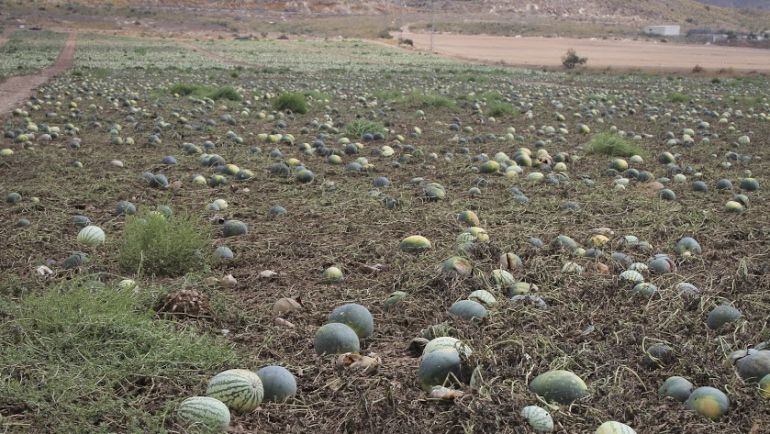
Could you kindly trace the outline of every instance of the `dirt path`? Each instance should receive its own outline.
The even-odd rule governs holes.
[[[212,51],[206,49],[188,41],[178,40],[179,44],[199,53],[213,60],[219,61],[228,64],[237,66],[261,68],[262,65],[255,64],[241,61],[237,60],[231,58]]]
[[[531,37],[507,37],[478,35],[440,34],[433,35],[434,51],[438,54],[465,60],[502,63],[513,66],[536,67],[557,67],[561,65],[561,58],[569,48],[574,48],[580,56],[589,58],[588,66],[592,68],[635,69],[668,72],[690,72],[696,64],[712,72],[722,70],[770,72],[770,50],[763,49],[699,45],[674,44],[627,40],[614,40]],[[430,49],[430,34],[410,32],[406,30],[402,37],[413,40],[415,48],[422,50]]]
[[[29,97],[35,89],[44,84],[49,80],[72,66],[76,47],[76,32],[70,32],[66,42],[54,64],[38,73],[34,74],[19,76],[13,76],[0,83],[0,115],[4,114],[10,111]]]

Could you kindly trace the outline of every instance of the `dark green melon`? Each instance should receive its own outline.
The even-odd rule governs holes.
[[[709,328],[713,330],[719,329],[719,328],[728,323],[738,320],[742,315],[740,311],[734,307],[728,304],[723,304],[714,308],[709,314],[706,321]]]
[[[354,330],[346,324],[338,323],[328,323],[317,330],[314,341],[314,346],[316,354],[322,355],[327,354],[338,354],[351,352],[356,353],[360,352],[360,345],[358,336]]]
[[[339,323],[346,324],[355,331],[359,338],[365,338],[370,336],[373,332],[374,324],[373,317],[367,308],[359,304],[349,303],[337,307],[328,315],[328,321],[332,323]]]
[[[64,269],[71,269],[79,267],[83,265],[88,261],[88,257],[85,253],[81,252],[73,252],[69,257],[64,260],[63,265]]]
[[[487,309],[481,304],[472,300],[459,300],[452,305],[449,310],[449,313],[465,320],[480,320],[488,315]]]
[[[751,351],[744,357],[739,358],[735,362],[735,367],[740,377],[744,380],[751,383],[755,383],[759,381],[764,377],[770,373],[770,350],[760,350],[758,351]]]
[[[247,225],[243,222],[238,220],[227,220],[223,226],[222,232],[224,237],[227,237],[243,235],[247,233],[248,229]]]
[[[530,382],[529,389],[543,398],[547,401],[563,404],[568,404],[587,395],[588,391],[587,385],[582,379],[572,372],[564,370],[552,370],[539,375]]]
[[[439,386],[445,384],[449,376],[449,382],[454,378],[459,378],[461,374],[461,360],[458,352],[453,349],[440,349],[424,355],[421,360],[418,372],[418,377],[422,388],[429,391],[434,386]]]
[[[659,389],[658,393],[661,398],[670,397],[680,402],[684,402],[688,399],[694,388],[693,384],[688,380],[680,376],[673,376],[666,379]]]
[[[295,395],[297,391],[297,386],[295,377],[287,369],[280,366],[271,365],[264,367],[257,371],[257,374],[261,379],[264,391],[264,401],[282,402]]]

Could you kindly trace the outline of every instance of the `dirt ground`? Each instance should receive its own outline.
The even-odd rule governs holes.
[[[55,63],[49,67],[35,74],[20,76],[13,76],[0,83],[0,114],[6,113],[28,98],[33,90],[42,85],[55,76],[68,69],[72,66],[76,47],[76,32],[71,32]]]
[[[522,66],[560,66],[562,55],[572,47],[580,56],[589,58],[588,66],[594,68],[634,69],[672,72],[691,71],[696,64],[709,71],[721,70],[770,72],[770,51],[761,49],[695,45],[672,44],[659,42],[653,43],[643,41],[532,37],[519,38],[481,35],[434,34],[433,41],[435,53],[463,59],[490,62],[502,62],[509,65]],[[417,49],[430,50],[430,34],[405,31],[402,37],[412,39]]]

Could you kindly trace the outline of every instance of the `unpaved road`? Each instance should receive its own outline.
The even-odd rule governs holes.
[[[600,40],[569,38],[523,37],[519,38],[481,35],[434,34],[434,51],[439,54],[462,59],[494,63],[501,62],[508,65],[535,67],[548,67],[561,66],[561,58],[571,47],[582,57],[587,57],[589,68],[639,69],[643,70],[671,72],[691,71],[697,64],[709,71],[714,72],[723,69],[745,72],[753,71],[770,72],[770,50],[761,49],[699,45],[692,45],[626,40]],[[416,49],[430,50],[430,34],[405,31],[402,37],[412,39]]]
[[[54,64],[37,73],[28,75],[18,76],[13,76],[0,83],[0,115],[5,114],[24,101],[29,97],[36,88],[42,85],[52,78],[71,67],[73,63],[76,46],[76,32],[70,32],[66,42]]]

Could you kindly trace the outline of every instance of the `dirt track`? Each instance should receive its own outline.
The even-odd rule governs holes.
[[[637,69],[659,71],[691,71],[694,66],[699,65],[709,71],[724,69],[745,72],[751,71],[770,72],[770,50],[702,45],[691,45],[625,40],[610,40],[563,38],[526,37],[518,38],[480,35],[434,34],[435,53],[462,59],[489,62],[503,62],[508,65],[545,67],[560,66],[562,57],[569,48],[574,48],[580,56],[589,57],[588,67],[596,68]],[[422,50],[430,50],[430,33],[403,32],[403,37],[412,39],[416,48]]]
[[[71,67],[73,63],[76,46],[76,32],[70,32],[66,42],[54,64],[47,68],[35,74],[9,77],[8,79],[0,83],[0,115],[7,113],[30,96],[33,90],[42,85],[52,78]]]

